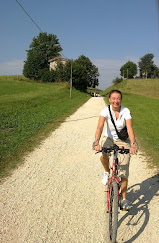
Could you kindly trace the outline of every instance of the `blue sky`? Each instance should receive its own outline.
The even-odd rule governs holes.
[[[100,84],[99,88],[104,89],[111,85],[112,80],[116,77],[120,75],[120,67],[129,60],[137,63],[141,57],[148,53],[152,53],[155,55],[154,62],[159,67],[159,11],[156,0],[66,0],[18,0],[24,8],[41,29],[45,32],[57,35],[63,50],[62,52],[66,58],[76,59],[81,55],[87,56],[99,69],[100,76],[99,79]],[[0,44],[0,75],[15,75],[22,74],[23,63],[26,58],[26,52],[33,38],[39,34],[39,30],[20,7],[15,0],[7,0],[1,1],[0,10],[0,27],[1,31]]]

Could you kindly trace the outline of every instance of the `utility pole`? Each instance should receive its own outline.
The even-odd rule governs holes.
[[[127,80],[128,78],[128,67],[127,69]]]
[[[70,99],[72,99],[72,58],[71,60],[71,71],[70,84]]]

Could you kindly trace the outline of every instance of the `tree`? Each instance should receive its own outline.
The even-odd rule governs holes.
[[[137,73],[137,65],[134,63],[130,61],[127,62],[127,63],[123,65],[120,69],[121,74],[120,75],[124,77],[122,78],[130,78],[128,79],[134,78],[134,77]]]
[[[139,63],[140,77],[145,78],[150,78],[154,76],[155,74],[155,72],[157,69],[156,65],[154,65],[154,60],[153,62],[154,55],[152,54],[147,54],[142,57],[140,59]]]
[[[69,82],[71,77],[71,60],[67,60],[65,64],[63,64],[60,62],[58,63],[55,71],[56,77],[56,78],[57,83],[58,81],[63,82]]]
[[[158,77],[159,79],[159,68],[158,66],[155,72],[155,77]]]
[[[27,60],[24,65],[23,72],[24,76],[30,79],[32,79],[36,80],[40,79],[41,75],[41,70],[45,69],[43,68],[45,67],[43,58],[40,53],[39,53],[35,51],[31,51],[33,52],[28,52],[28,55]]]
[[[46,71],[42,74],[41,79],[43,82],[55,82],[56,80],[56,75],[54,70],[49,71],[48,69],[47,71]]]
[[[99,75],[98,68],[94,65],[92,64],[90,69],[89,78],[88,87],[97,88],[95,87],[99,85],[99,83],[98,79]]]
[[[113,79],[112,83],[116,85],[117,84],[122,82],[124,80],[122,78],[116,77],[117,78]]]
[[[84,56],[85,55],[81,55],[80,57],[73,62],[73,75],[72,73],[73,86],[78,89],[81,90],[85,91],[87,88],[88,87],[94,87],[94,88],[99,85],[98,78],[99,74],[98,72],[98,68],[94,65],[92,63],[89,58]]]
[[[41,78],[41,72],[44,68],[45,69],[49,70],[48,60],[56,56],[58,56],[60,51],[62,51],[62,49],[59,43],[59,41],[56,35],[44,33],[40,33],[38,36],[33,38],[32,42],[29,47],[31,49],[27,50],[27,59],[24,64],[23,73],[25,77],[36,80]]]

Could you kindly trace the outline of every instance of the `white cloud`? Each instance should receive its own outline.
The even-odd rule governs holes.
[[[0,75],[21,75],[22,73],[24,62],[23,60],[16,60],[12,61],[0,63]]]

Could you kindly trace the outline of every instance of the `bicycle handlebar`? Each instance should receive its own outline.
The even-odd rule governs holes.
[[[97,152],[96,153],[96,154],[101,152],[108,153],[113,152],[111,151],[117,152],[117,151],[122,154],[128,154],[129,153],[129,149],[126,149],[123,147],[124,148],[120,148],[116,145],[108,147],[102,147],[102,150]]]

